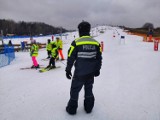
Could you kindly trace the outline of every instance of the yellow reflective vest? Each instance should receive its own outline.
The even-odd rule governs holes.
[[[30,51],[30,55],[33,56],[38,56],[38,54],[39,46],[36,44],[32,44]]]
[[[53,50],[52,49],[52,43],[51,42],[47,44],[46,49],[49,51]]]
[[[57,58],[58,56],[58,52],[57,47],[55,47],[51,50],[51,54],[53,58]]]
[[[56,41],[56,46],[59,48],[57,49],[62,49],[63,47],[63,43],[61,39],[58,40],[60,41]]]

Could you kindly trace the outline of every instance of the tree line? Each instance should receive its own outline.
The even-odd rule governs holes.
[[[59,34],[69,31],[61,27],[55,27],[44,23],[38,22],[26,22],[24,21],[16,22],[12,20],[0,19],[0,31],[1,29],[3,31],[3,35],[6,36],[18,35],[19,36],[35,36],[44,35]]]
[[[154,27],[153,23],[145,23],[142,27],[138,28],[134,28],[124,27],[125,29],[131,31],[129,32],[137,33],[146,34],[147,35],[149,31],[149,30],[153,30],[153,36],[156,37],[160,37],[160,27],[154,28]]]

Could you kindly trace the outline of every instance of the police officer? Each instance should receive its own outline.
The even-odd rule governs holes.
[[[84,108],[87,113],[89,113],[91,112],[93,107],[94,107],[94,103],[95,99],[92,90],[94,81],[94,77],[96,77],[100,75],[101,64],[102,62],[102,57],[101,53],[102,53],[100,45],[97,41],[90,36],[90,32],[91,26],[88,22],[84,21],[83,21],[78,25],[79,35],[80,37],[73,41],[68,51],[67,65],[65,70],[66,72],[66,77],[69,79],[71,79],[72,75],[71,70],[74,63],[75,69],[74,74],[72,80],[70,92],[70,98],[67,105],[66,110],[69,114],[76,114],[77,109],[78,105],[78,101],[79,93],[82,87],[84,86],[85,93],[84,98]]]

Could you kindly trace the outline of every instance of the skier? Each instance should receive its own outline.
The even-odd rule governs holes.
[[[52,47],[51,40],[49,38],[46,46],[48,56],[47,59],[51,57],[51,53]]]
[[[77,109],[78,105],[78,99],[79,93],[83,85],[84,87],[85,92],[84,99],[84,108],[86,112],[86,113],[90,113],[92,110],[94,106],[94,103],[95,99],[92,90],[94,81],[94,77],[96,77],[100,75],[100,71],[102,62],[102,53],[100,45],[97,41],[90,36],[90,31],[91,27],[90,23],[86,22],[87,21],[83,21],[78,25],[79,35],[80,37],[73,41],[68,51],[67,65],[65,70],[66,72],[66,77],[69,79],[71,79],[72,75],[71,70],[74,63],[75,69],[74,74],[72,80],[70,92],[70,98],[67,105],[66,110],[69,114],[73,115],[76,114]]]
[[[21,44],[21,49],[22,51],[26,50],[25,46],[26,46],[24,41],[22,41]]]
[[[32,58],[33,66],[32,64],[31,68],[37,68],[35,69],[39,68],[39,65],[36,59],[36,58],[38,55],[39,46],[36,44],[36,40],[32,40],[31,42],[30,55]]]
[[[10,41],[9,39],[8,46],[13,46],[11,39]]]
[[[58,50],[55,42],[51,42],[52,48],[51,53],[51,57],[49,63],[49,65],[45,68],[47,68],[51,69],[56,67],[55,64],[55,59],[57,58],[58,54]]]
[[[147,41],[152,42],[153,33],[153,29],[149,28],[148,34],[147,35],[149,38],[149,40]]]
[[[62,40],[58,37],[56,37],[56,44],[58,48],[58,54],[60,54],[61,58],[61,60],[64,60],[64,57],[62,52],[63,44]]]

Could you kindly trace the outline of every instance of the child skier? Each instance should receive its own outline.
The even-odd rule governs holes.
[[[51,42],[52,44],[51,57],[49,63],[49,65],[45,68],[47,68],[51,69],[56,67],[55,64],[55,59],[57,58],[58,54],[58,50],[55,42]]]
[[[61,60],[64,60],[63,52],[62,51],[63,47],[63,43],[61,39],[58,37],[56,37],[56,43],[58,50],[58,54],[60,54],[61,58]],[[59,58],[59,57],[58,56],[58,58]]]
[[[32,58],[33,66],[32,64],[31,68],[39,68],[39,65],[36,59],[36,58],[38,55],[39,46],[36,44],[36,40],[32,40],[31,43],[30,55]]]
[[[51,57],[52,44],[50,39],[48,39],[48,44],[46,46],[48,56],[47,59]]]

